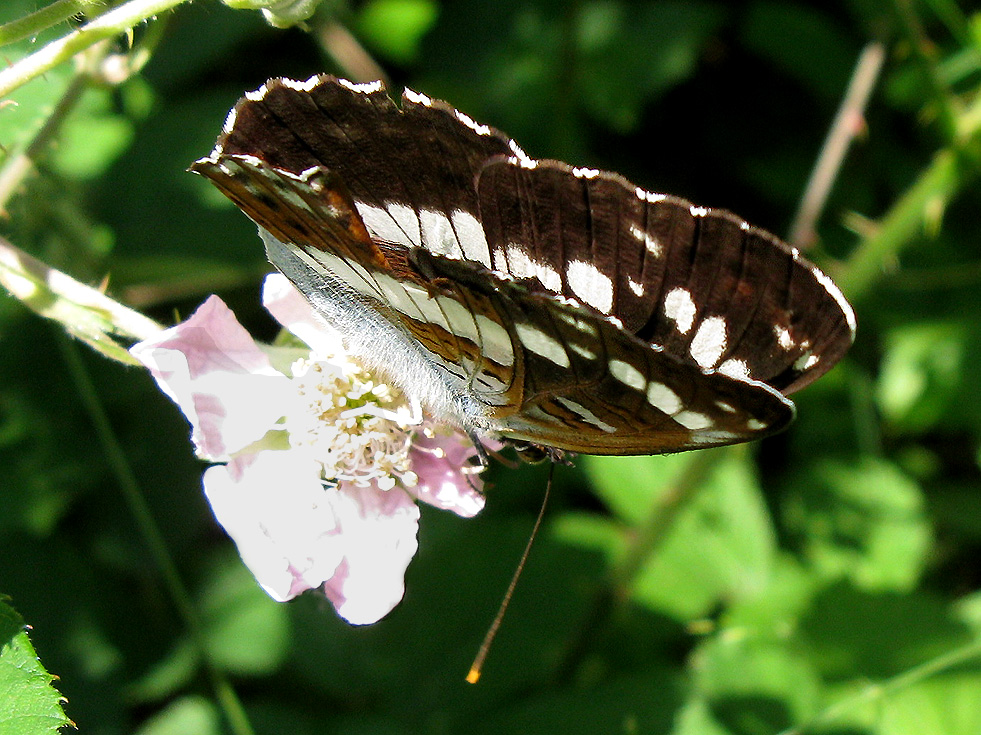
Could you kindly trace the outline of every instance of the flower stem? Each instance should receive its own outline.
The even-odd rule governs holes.
[[[234,735],[253,735],[253,730],[235,691],[224,674],[214,663],[209,653],[206,639],[201,621],[142,492],[133,470],[116,436],[76,345],[59,329],[57,333],[63,354],[82,401],[95,429],[96,435],[129,509],[156,566],[161,574],[172,601],[190,634],[207,671],[220,706],[223,710]]]
[[[103,39],[111,38],[158,14],[182,4],[189,0],[130,0],[93,20],[82,27],[52,42],[8,67],[0,72],[0,98],[7,96],[15,89]]]
[[[65,274],[48,266],[12,245],[0,235],[0,285],[38,314],[61,324],[69,332],[112,359],[127,364],[139,364],[125,348],[112,339],[112,334],[138,340],[148,339],[162,331],[163,327],[144,315],[112,299],[97,289],[79,282]]]

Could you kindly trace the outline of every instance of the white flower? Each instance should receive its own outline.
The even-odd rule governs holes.
[[[188,320],[130,349],[150,371],[162,390],[178,404],[192,426],[192,440],[200,458],[217,463],[204,473],[205,491],[216,517],[238,546],[241,557],[270,596],[283,602],[305,590],[321,587],[342,617],[355,624],[373,623],[389,612],[403,598],[405,569],[417,549],[418,499],[468,518],[481,510],[484,501],[472,463],[477,451],[465,435],[425,421],[397,388],[379,381],[345,355],[338,336],[326,327],[299,293],[278,273],[266,278],[263,303],[305,347],[270,347],[257,344],[220,299],[212,295]]]

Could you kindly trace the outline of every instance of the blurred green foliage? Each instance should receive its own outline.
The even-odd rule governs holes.
[[[199,0],[97,50],[103,67],[153,43],[147,65],[123,82],[85,85],[10,201],[0,232],[16,245],[85,282],[109,277],[109,292],[168,324],[217,290],[256,335],[273,338],[272,323],[259,307],[257,284],[267,267],[254,228],[234,207],[184,168],[211,148],[229,106],[270,76],[354,75],[361,58],[336,41],[338,29],[398,86],[409,85],[510,133],[532,155],[620,171],[639,185],[735,212],[777,233],[785,232],[863,45],[879,39],[888,51],[882,78],[824,210],[812,256],[849,288],[860,318],[857,344],[842,365],[798,397],[799,421],[786,433],[755,446],[666,457],[584,458],[557,468],[553,503],[479,686],[462,679],[517,560],[543,495],[544,468],[494,468],[485,512],[469,521],[424,508],[418,557],[409,569],[405,602],[375,627],[351,629],[314,595],[280,606],[262,594],[209,514],[183,418],[145,375],[75,346],[12,298],[0,295],[0,590],[32,628],[32,639],[83,733],[229,733],[198,644],[180,617],[129,507],[83,394],[89,380],[200,615],[206,653],[236,689],[256,733],[662,733],[674,735],[763,735],[769,733],[976,735],[981,727],[981,254],[981,12],[953,0],[577,0],[377,0],[325,3],[305,29],[273,30],[259,15]],[[71,84],[75,68],[65,63],[16,91],[0,108],[1,173],[36,135]],[[6,60],[22,57],[68,28],[63,26],[3,48]],[[0,23],[35,10],[34,0],[4,0]],[[29,649],[18,628],[0,642],[0,666],[12,644]]]

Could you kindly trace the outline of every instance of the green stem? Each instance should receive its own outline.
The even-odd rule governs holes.
[[[130,29],[144,21],[184,3],[189,0],[130,0],[122,5],[102,15],[84,26],[49,44],[0,72],[0,98],[5,97],[20,86],[51,69],[101,40],[113,37]]]
[[[977,642],[944,654],[884,681],[866,686],[860,691],[835,703],[803,724],[782,731],[777,735],[802,735],[818,726],[830,725],[843,714],[869,703],[883,699],[893,693],[909,687],[963,664],[981,659],[981,642]]]
[[[84,75],[75,74],[51,113],[40,128],[34,138],[25,149],[9,158],[0,170],[0,214],[6,214],[7,205],[15,192],[34,168],[34,160],[45,151],[49,143],[54,139],[67,116],[79,100],[88,80]]]
[[[161,574],[171,599],[191,636],[208,673],[218,701],[235,735],[253,735],[253,729],[235,692],[225,675],[214,663],[209,653],[202,623],[143,494],[130,464],[121,447],[86,368],[75,345],[62,331],[57,331],[59,342],[81,399],[95,429],[96,435],[129,509],[157,567]]]
[[[15,42],[27,38],[31,38],[52,27],[92,8],[97,8],[103,4],[99,0],[56,0],[56,2],[16,20],[0,25],[0,46]]]
[[[875,233],[864,239],[845,264],[837,280],[844,292],[857,301],[864,295],[883,270],[883,264],[888,264],[897,256],[904,246],[929,224],[938,220],[944,208],[963,183],[959,156],[953,150],[945,149],[937,153],[930,165],[908,191],[903,194],[878,224]]]

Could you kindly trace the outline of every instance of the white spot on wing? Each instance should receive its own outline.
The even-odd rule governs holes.
[[[265,96],[268,90],[267,84],[263,83],[258,89],[248,92],[243,96],[250,101],[261,101]]]
[[[708,208],[699,206],[692,205],[690,208],[690,212],[693,217],[703,217],[707,215],[709,211]]]
[[[750,418],[747,422],[747,428],[753,431],[758,431],[767,427],[766,423],[755,418]]]
[[[558,403],[574,413],[588,423],[608,433],[612,433],[616,431],[615,427],[603,421],[585,407],[563,397],[557,396],[554,400]]]
[[[560,312],[557,316],[562,320],[579,331],[592,336],[596,336],[597,332],[596,326],[586,319],[580,318],[568,313]]]
[[[613,284],[611,279],[591,263],[572,259],[568,264],[566,271],[566,281],[573,292],[586,303],[605,313],[610,313],[613,303]]]
[[[721,373],[737,380],[747,380],[750,376],[750,372],[747,364],[744,360],[733,358],[726,360],[717,367],[717,372]]]
[[[632,223],[629,228],[630,234],[638,240],[644,243],[648,253],[657,258],[661,257],[663,250],[661,244],[654,239],[651,235]]]
[[[639,187],[635,189],[635,193],[640,200],[650,203],[658,203],[664,201],[668,195],[649,192]]]
[[[644,284],[633,280],[633,279],[628,277],[627,283],[630,290],[634,295],[638,297],[642,297],[645,293],[645,289]]]
[[[568,347],[587,360],[591,361],[597,359],[598,355],[593,351],[583,345],[578,344],[574,342],[569,342]]]
[[[727,327],[726,320],[719,316],[713,316],[702,321],[693,338],[690,345],[690,353],[693,359],[700,365],[705,368],[713,367],[718,361],[725,350],[727,345]]]
[[[642,372],[634,366],[624,361],[617,359],[611,359],[609,362],[609,369],[612,376],[622,383],[639,391],[644,391],[646,384],[646,379]]]
[[[452,328],[452,332],[456,335],[467,339],[475,344],[479,344],[479,338],[478,329],[471,311],[454,299],[441,295],[437,300]]]
[[[491,129],[486,125],[476,123],[474,120],[464,113],[457,110],[456,109],[455,114],[458,120],[459,120],[476,133],[483,136],[491,134]]]
[[[453,210],[451,217],[452,223],[464,255],[467,259],[479,262],[487,268],[491,267],[490,253],[482,225],[473,215],[462,210]]]
[[[824,273],[815,267],[812,267],[812,272],[817,280],[824,286],[827,291],[838,304],[842,311],[848,325],[853,339],[856,331],[856,318],[853,310],[836,284]]]
[[[795,345],[790,332],[787,328],[778,324],[774,326],[774,332],[780,347],[785,350],[791,350]]]
[[[517,278],[528,278],[537,277],[544,287],[552,291],[559,292],[562,286],[562,279],[556,270],[531,258],[521,246],[515,243],[509,243],[506,247],[507,271]]]
[[[568,368],[570,364],[569,358],[563,346],[552,337],[536,327],[525,323],[517,322],[515,328],[522,344],[531,351],[562,367]]]
[[[572,174],[578,178],[592,179],[598,177],[600,173],[597,169],[587,168],[572,168]]]
[[[714,430],[712,431],[699,431],[699,433],[694,434],[689,438],[692,444],[702,445],[730,443],[739,438],[737,434],[723,430]]]
[[[227,115],[222,128],[223,132],[227,134],[234,128],[237,117],[237,108],[232,108]],[[222,149],[219,147],[215,148],[216,152]]]
[[[668,386],[652,380],[647,387],[647,401],[655,408],[669,415],[673,415],[681,409],[682,405],[680,397],[672,390]]]
[[[681,411],[672,417],[674,421],[688,429],[694,431],[705,429],[713,425],[711,418],[704,414],[692,411]]]
[[[820,360],[819,356],[809,352],[796,359],[793,365],[793,369],[799,371],[804,371],[810,369],[816,365]]]
[[[421,236],[421,244],[432,253],[456,260],[462,260],[464,255],[450,222],[442,212],[428,209],[419,210],[419,225]]]
[[[411,240],[407,232],[400,227],[398,222],[393,216],[390,208],[385,209],[366,204],[362,202],[357,202],[356,207],[369,233],[373,238],[410,247],[419,245],[419,242]],[[418,232],[418,220],[413,228]]]
[[[677,287],[668,293],[664,301],[665,316],[675,322],[677,330],[682,334],[687,334],[693,325],[696,312],[696,308],[689,291],[681,287]]]
[[[532,159],[519,149],[517,147],[513,140],[509,142],[509,146],[516,154],[515,156],[508,159],[508,162],[514,164],[518,165],[522,168],[530,170],[536,168],[538,164],[537,160]]]
[[[503,366],[509,366],[513,364],[514,360],[513,350],[510,335],[505,328],[482,314],[477,314],[476,321],[480,332],[482,351],[488,358]]]
[[[418,320],[428,319],[416,302],[424,302],[429,300],[428,294],[414,285],[403,283],[386,274],[378,273],[373,278],[385,295],[390,306],[403,315]]]

